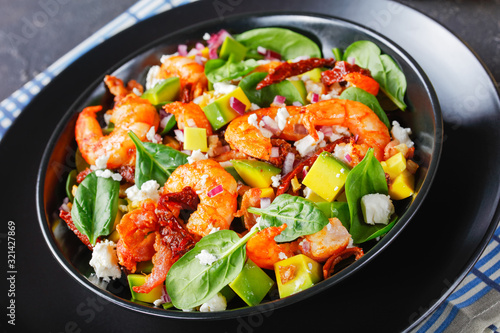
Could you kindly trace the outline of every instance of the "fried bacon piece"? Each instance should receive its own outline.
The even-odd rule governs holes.
[[[334,69],[328,70],[321,73],[321,77],[322,83],[328,86],[333,84],[333,83],[345,81],[344,76],[349,73],[356,72],[366,76],[371,77],[370,70],[362,68],[360,66],[343,61],[339,61],[335,63]]]
[[[263,88],[272,84],[280,82],[290,77],[302,74],[315,68],[322,67],[333,67],[335,64],[335,60],[332,58],[328,59],[320,58],[309,58],[311,59],[301,60],[295,63],[283,62],[279,66],[270,69],[269,73],[256,87],[257,90]]]
[[[125,166],[120,166],[117,171],[123,178],[126,182],[133,184],[135,184],[135,167],[133,166],[127,166],[123,165]]]
[[[71,213],[63,210],[60,210],[60,214],[59,215],[66,223],[70,230],[72,230],[81,241],[91,250],[93,250],[93,246],[90,242],[87,236],[82,234],[76,227],[72,219]],[[96,242],[100,241],[98,238]]]
[[[325,263],[323,267],[323,271],[324,279],[326,279],[334,274],[334,269],[337,264],[346,259],[354,255],[356,260],[360,259],[364,254],[363,249],[358,247],[350,247],[335,255],[329,258]]]

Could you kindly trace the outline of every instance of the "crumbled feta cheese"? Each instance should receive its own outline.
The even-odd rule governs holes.
[[[286,126],[289,115],[290,116],[286,108],[287,107],[282,107],[277,110],[277,114],[275,120],[278,125],[278,128],[281,130],[279,131],[283,131]]]
[[[288,258],[288,257],[285,253],[281,252],[280,252],[278,256],[280,260],[284,260]]]
[[[194,256],[199,260],[200,264],[205,265],[210,265],[217,260],[217,257],[206,250],[201,250],[201,251],[198,255]]]
[[[254,126],[258,128],[259,128],[259,126],[257,120],[257,115],[254,113],[249,116],[247,120],[249,124]]]
[[[187,158],[189,164],[193,163],[197,161],[208,159],[207,155],[203,154],[200,149],[192,151],[191,155]]]
[[[267,126],[266,125],[264,121],[262,119],[259,123],[259,127],[258,127],[262,135],[267,138],[271,138],[273,135],[273,133],[269,130],[263,127]]]
[[[260,106],[256,104],[252,103],[251,104],[250,111],[255,111],[261,108],[260,107]]]
[[[318,134],[319,140],[315,141],[313,137],[310,135],[308,135],[300,140],[296,141],[294,145],[302,157],[306,156],[315,151],[316,147],[317,146],[322,142],[324,138],[324,134],[321,132],[317,132]]]
[[[321,100],[319,101],[329,100],[333,98],[330,94],[321,94],[319,99]]]
[[[136,87],[134,87],[132,91],[135,95],[140,97],[142,94],[140,90]]]
[[[309,75],[305,74],[304,73],[301,77],[301,80],[304,82],[311,80],[310,79]]]
[[[154,126],[152,126],[149,130],[146,135],[146,137],[150,142],[155,143],[159,143],[157,138],[156,137],[156,130]]]
[[[221,293],[217,293],[214,297],[205,303],[203,303],[200,307],[199,311],[202,312],[208,312],[223,311],[226,309],[227,305],[226,299]]]
[[[202,38],[206,41],[208,41],[211,37],[211,36],[207,31],[203,36]]]
[[[107,162],[109,158],[109,156],[107,155],[104,155],[100,156],[96,159],[95,164],[90,166],[91,170],[102,170],[107,168]]]
[[[119,205],[118,208],[121,212],[126,213],[129,211],[128,206],[126,205]]]
[[[276,175],[275,175],[271,177],[272,183],[272,187],[276,187],[276,188],[280,186],[281,182],[281,176],[282,175],[278,174]]]
[[[237,85],[233,85],[225,82],[218,82],[213,84],[214,89],[214,93],[216,96],[220,96],[228,94],[232,92],[239,87],[235,86]]]
[[[353,147],[351,143],[345,144],[341,143],[336,145],[333,153],[334,157],[342,161],[346,161],[345,158],[346,155],[348,155],[352,154],[352,151]]]
[[[180,53],[176,52],[175,53],[167,55],[162,55],[160,59],[160,61],[162,64],[166,62],[166,60],[167,60],[172,57],[180,55],[178,54]]]
[[[159,79],[158,76],[160,71],[160,67],[158,66],[152,66],[149,70],[147,74],[145,88],[147,89],[145,90],[150,89],[157,85],[159,83],[163,81],[163,79]]]
[[[397,121],[393,121],[392,124],[393,126],[391,130],[392,137],[397,140],[402,144],[406,144],[407,148],[411,148],[414,146],[414,142],[410,139],[409,135],[413,134],[410,128],[405,128],[401,127],[399,123]]]
[[[160,185],[154,180],[150,180],[143,183],[140,189],[135,185],[132,186],[125,190],[127,197],[133,202],[139,202],[147,199],[151,199],[156,202],[159,200],[159,191]]]
[[[290,62],[295,63],[303,60],[307,60],[311,58],[308,56],[299,56],[291,60],[290,61]]]
[[[111,170],[107,169],[103,170],[99,169],[95,171],[95,173],[97,177],[106,178],[111,178],[116,181],[121,181],[123,177],[120,174],[112,172]]]
[[[391,200],[389,196],[387,195],[377,193],[375,194],[370,194],[366,195],[361,198],[361,205],[366,224],[374,225],[375,224],[388,224],[390,217],[394,212],[395,210]]]
[[[153,303],[155,307],[159,307],[162,303],[163,305],[163,302],[161,298],[156,300],[153,302]]]
[[[97,277],[102,278],[107,281],[121,277],[121,272],[120,268],[118,264],[118,259],[116,251],[116,245],[114,242],[107,240],[100,242],[95,245],[92,253],[92,257],[89,263],[94,269]]]

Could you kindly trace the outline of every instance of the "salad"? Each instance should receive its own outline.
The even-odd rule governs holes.
[[[291,296],[327,279],[363,255],[398,222],[397,207],[408,202],[414,194],[414,177],[419,165],[412,160],[415,148],[410,129],[387,117],[405,110],[406,79],[399,66],[370,41],[356,41],[345,49],[332,49],[334,58],[325,58],[317,44],[305,36],[284,28],[260,28],[233,35],[224,30],[206,35],[193,45],[179,45],[176,53],[162,56],[158,64],[147,69],[145,83],[132,80],[125,84],[121,78],[107,75],[103,80],[113,104],[88,106],[79,113],[75,128],[77,145],[76,169],[69,173],[66,185],[67,196],[58,215],[93,254],[89,264],[95,271],[90,278],[102,284],[120,278],[130,285],[131,301],[186,311],[222,311],[228,308],[256,305],[269,300]]]

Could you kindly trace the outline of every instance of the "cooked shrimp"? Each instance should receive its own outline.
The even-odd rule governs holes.
[[[336,99],[333,99],[306,105],[307,112],[303,119],[303,124],[315,140],[318,140],[318,135],[314,126],[324,125],[328,126],[339,125],[348,128],[353,135],[358,137],[357,144],[373,148],[375,157],[379,160],[383,160],[385,147],[390,141],[390,135],[387,127],[369,107],[359,102],[355,101]]]
[[[338,218],[330,218],[329,223],[321,230],[313,234],[305,236],[299,243],[299,248],[302,253],[314,260],[321,262],[325,261],[336,254],[345,250],[349,243],[351,236]]]
[[[165,111],[174,115],[179,129],[183,129],[186,127],[192,127],[205,128],[207,131],[207,136],[212,135],[212,127],[205,114],[199,105],[192,102],[187,103],[177,102],[167,104],[163,107]]]
[[[358,72],[352,72],[343,76],[343,79],[348,82],[353,86],[362,89],[371,94],[377,96],[379,89],[379,85],[377,81],[370,77],[362,74]]]
[[[288,226],[284,224],[279,227],[267,227],[250,238],[246,245],[246,251],[249,259],[250,259],[257,265],[262,268],[269,269],[273,269],[276,262],[286,259],[286,258],[294,256],[297,251],[297,243],[295,242],[277,244],[274,238],[278,235]]]
[[[117,102],[129,94],[134,93],[134,88],[139,94],[143,94],[143,88],[141,84],[134,80],[129,81],[126,88],[122,80],[114,76],[106,75],[104,79],[104,83],[105,83],[109,90],[115,97],[115,102]]]
[[[124,215],[120,221],[116,228],[120,236],[117,246],[117,252],[120,264],[134,274],[137,262],[151,260],[155,252],[154,247],[155,237],[154,233],[158,228],[158,220],[155,212],[156,206],[152,200],[148,199],[142,203],[140,208],[134,210]]]
[[[247,208],[252,207],[260,208],[261,196],[262,190],[259,188],[251,188],[244,192],[241,201],[241,208],[235,213],[235,217],[243,217],[244,221],[245,229],[250,230],[256,223],[257,215],[247,212]]]
[[[160,79],[166,79],[175,76],[180,78],[182,102],[190,102],[195,98],[202,95],[207,90],[208,82],[204,72],[204,66],[200,65],[194,60],[190,58],[182,56],[173,56],[163,60],[158,77]]]
[[[188,186],[192,188],[198,194],[200,201],[195,212],[192,213],[186,225],[188,231],[200,238],[207,235],[213,230],[219,230],[228,229],[230,225],[237,208],[237,184],[233,177],[217,162],[209,159],[197,161],[193,163],[179,166],[171,175],[162,189],[163,193],[179,192],[184,188]],[[219,186],[222,186],[222,192],[209,196],[209,191]]]
[[[152,126],[158,129],[159,121],[158,113],[155,108],[151,103],[133,94],[129,94],[114,105],[110,121],[115,125],[114,130],[108,135],[103,135],[102,130],[96,118],[96,113],[101,111],[102,106],[93,106],[85,108],[79,115],[76,123],[75,134],[76,140],[83,157],[89,164],[94,165],[98,157],[103,156],[108,156],[107,169],[114,169],[124,165],[133,165],[135,161],[135,145],[127,134],[130,130],[135,133],[142,142],[146,139],[146,135]]]
[[[250,112],[238,117],[231,121],[226,130],[225,134],[225,138],[232,148],[251,156],[257,158],[268,161],[270,158],[272,147],[271,139],[264,136],[259,128],[250,123],[249,119],[252,115],[256,115],[255,123],[259,124],[265,116],[275,119],[278,112],[279,107],[269,107]],[[295,129],[295,125],[300,123],[300,119],[305,111],[304,107],[287,106],[286,109],[289,115],[285,127],[281,132],[276,134],[280,139],[295,141],[302,139],[307,133],[303,134],[298,133]]]

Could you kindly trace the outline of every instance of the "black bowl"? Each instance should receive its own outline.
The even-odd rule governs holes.
[[[234,318],[263,312],[295,303],[318,293],[335,288],[337,283],[358,271],[391,243],[411,220],[430,189],[438,164],[441,151],[443,127],[441,113],[436,95],[426,75],[407,53],[392,42],[369,29],[341,19],[293,13],[270,14],[227,17],[224,21],[212,20],[171,33],[136,52],[124,56],[122,61],[95,80],[66,113],[59,123],[46,148],[38,175],[37,207],[41,227],[47,242],[54,255],[67,272],[80,283],[100,296],[121,306],[137,311],[164,317],[214,319]],[[406,100],[408,107],[406,112],[397,111],[389,118],[397,120],[404,126],[412,128],[416,149],[414,159],[420,166],[416,175],[415,195],[398,206],[400,219],[391,231],[378,242],[370,245],[363,257],[332,277],[298,294],[282,299],[271,301],[252,307],[243,307],[215,313],[198,313],[159,309],[129,301],[130,296],[125,279],[111,282],[104,291],[86,279],[93,271],[88,263],[91,257],[90,251],[62,224],[57,223],[58,208],[65,196],[64,183],[68,172],[75,167],[76,144],[74,138],[74,128],[77,115],[86,105],[106,103],[102,80],[105,74],[114,74],[125,81],[139,78],[148,66],[158,64],[161,55],[175,52],[177,45],[199,41],[205,32],[215,32],[222,28],[236,33],[259,27],[283,26],[305,35],[320,44],[325,57],[332,56],[331,48],[336,47],[343,49],[356,40],[370,40],[377,44],[383,52],[390,55],[399,64],[406,76],[408,85]]]

